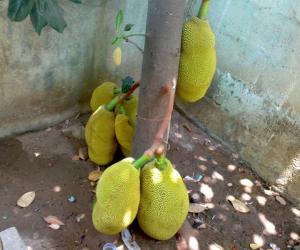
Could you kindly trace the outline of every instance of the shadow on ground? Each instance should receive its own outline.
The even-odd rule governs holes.
[[[210,208],[202,213],[189,215],[184,226],[178,235],[171,240],[163,242],[150,239],[141,232],[136,224],[132,225],[131,231],[142,250],[163,249],[180,249],[225,250],[250,249],[249,244],[255,243],[263,245],[262,249],[290,249],[299,244],[300,211],[289,203],[282,205],[276,199],[274,193],[270,191],[268,186],[259,178],[239,159],[237,155],[233,154],[222,145],[208,136],[185,119],[175,112],[173,118],[168,156],[182,175],[194,177],[204,176],[198,183],[187,181],[186,184],[189,190],[200,195],[200,202],[209,204]],[[119,236],[107,236],[97,233],[94,229],[91,222],[91,211],[93,196],[92,187],[87,179],[88,173],[97,167],[87,161],[75,161],[71,159],[77,151],[81,144],[69,139],[62,134],[62,129],[73,124],[84,122],[85,117],[69,121],[47,130],[30,133],[0,142],[0,231],[12,226],[17,228],[29,249],[88,249],[92,250],[99,249],[107,242],[113,242],[119,245],[123,244]],[[16,206],[17,199],[26,191],[36,191],[36,200],[28,207],[23,209]],[[238,213],[226,199],[227,195],[232,195],[244,202],[250,209],[249,213]],[[66,224],[58,230],[50,229],[42,218],[48,215],[56,215]],[[73,194],[77,199],[75,203],[70,203],[67,198]],[[78,222],[76,217],[86,215]],[[195,228],[195,221],[201,222]]]

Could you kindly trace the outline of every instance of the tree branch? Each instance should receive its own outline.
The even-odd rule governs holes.
[[[143,54],[144,52],[142,48],[136,43],[129,39],[125,37],[121,37],[127,42],[130,43],[134,46]]]
[[[164,136],[169,126],[169,124],[171,120],[171,116],[172,114],[175,95],[175,83],[174,85],[170,83],[165,85],[162,89],[162,93],[163,95],[168,94],[169,96],[167,109],[165,115],[161,124],[156,134],[152,145],[149,149],[144,152],[144,155],[147,155],[148,157],[152,157],[155,155],[161,155],[163,154],[165,150],[164,143]]]

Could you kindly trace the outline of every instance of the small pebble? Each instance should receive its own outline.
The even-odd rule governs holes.
[[[3,221],[4,220],[8,219],[8,217],[6,216],[2,216]]]
[[[234,185],[231,183],[227,183],[228,188],[229,187],[232,187]]]
[[[76,197],[72,195],[68,197],[68,201],[71,203],[75,203],[76,201]]]
[[[200,197],[199,193],[190,193],[189,196],[190,202],[193,203],[198,203],[200,201]]]

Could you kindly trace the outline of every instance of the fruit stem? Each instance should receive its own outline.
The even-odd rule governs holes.
[[[118,96],[117,96],[113,98],[110,102],[105,105],[105,107],[108,111],[113,112],[114,109],[119,102],[120,97]]]
[[[141,169],[145,164],[153,159],[154,158],[147,155],[143,154],[145,155],[143,155],[135,161],[134,160],[133,166],[137,169]]]
[[[155,165],[158,169],[163,170],[165,169],[167,165],[166,162],[166,158],[164,154],[160,155],[157,155],[155,159]]]
[[[125,107],[122,105],[120,105],[119,108],[119,112],[122,114],[127,115],[127,113]]]
[[[122,93],[121,92],[121,88],[115,87],[113,91],[114,95]]]
[[[166,112],[162,122],[155,136],[152,146],[147,150],[146,150],[144,154],[150,156],[148,157],[153,157],[154,155],[158,156],[163,155],[165,150],[164,143],[164,136],[169,126],[169,124],[171,120],[171,116],[172,114],[175,95],[175,84],[169,83],[162,87],[162,94],[168,94],[169,96],[168,104]]]
[[[207,16],[209,8],[209,2],[211,1],[207,0],[202,0],[202,3],[198,14],[198,18],[205,20],[207,19]]]
[[[125,100],[137,89],[140,85],[140,80],[136,82],[131,86],[131,89],[118,100],[118,102],[119,104],[124,102],[124,100]]]

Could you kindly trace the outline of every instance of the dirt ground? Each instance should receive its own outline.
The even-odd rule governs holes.
[[[195,177],[202,180],[196,182],[186,181],[187,186],[194,198],[193,202],[205,203],[210,208],[201,213],[194,214],[189,213],[187,220],[180,232],[173,239],[166,241],[154,241],[143,234],[135,223],[130,228],[132,234],[142,250],[163,249],[241,250],[250,248],[251,243],[263,244],[262,249],[299,249],[300,219],[300,211],[289,203],[282,205],[276,199],[276,194],[241,161],[236,154],[232,153],[222,145],[208,136],[176,112],[174,112],[171,130],[169,157],[183,177],[188,176]],[[91,224],[91,212],[93,197],[92,187],[87,179],[88,173],[97,167],[88,161],[71,160],[77,153],[81,143],[64,135],[62,130],[74,124],[84,123],[87,117],[79,117],[43,131],[29,133],[13,138],[0,141],[0,231],[12,226],[17,228],[29,249],[73,249],[88,250],[101,249],[106,242],[113,242],[123,250],[121,236],[107,236],[97,233]],[[21,208],[16,205],[18,198],[27,191],[36,191],[35,201],[28,208]],[[251,210],[247,213],[241,213],[235,210],[230,202],[225,199],[228,195],[232,195],[246,204]],[[55,215],[66,224],[58,230],[50,229],[42,218],[49,215]],[[70,195],[76,196],[76,202],[72,203],[67,200]],[[197,200],[195,193],[199,194],[199,200]],[[77,220],[81,214],[81,221]]]

